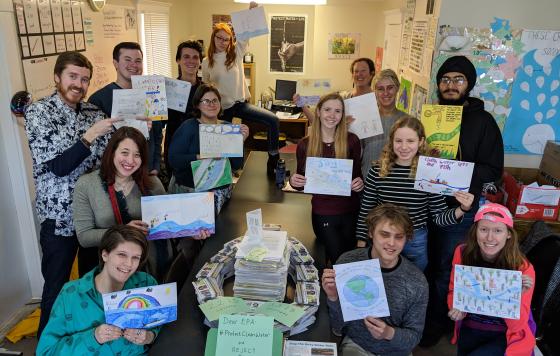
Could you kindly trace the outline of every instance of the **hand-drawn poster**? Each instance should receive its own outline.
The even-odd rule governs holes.
[[[306,25],[307,16],[303,15],[292,16],[272,15],[270,18],[270,35],[269,42],[270,46],[269,59],[269,72],[279,72],[304,73]]]
[[[460,265],[455,265],[453,299],[453,308],[466,312],[510,319],[520,319],[520,310],[522,286],[521,271],[516,271],[486,268]]]
[[[191,167],[193,175],[193,179],[196,192],[201,192],[208,191],[214,188],[232,184],[232,174],[230,162],[228,158],[215,159],[209,158],[211,159],[205,159],[193,161],[191,163]]]
[[[304,193],[346,196],[351,196],[351,189],[353,161],[348,159],[337,159],[313,157],[307,157],[305,171],[306,183],[304,187]]]
[[[146,109],[145,107],[146,95],[143,89],[115,89],[113,92],[113,102],[111,114],[111,118],[119,118],[123,120],[113,124],[117,130],[118,129],[124,126],[129,126],[138,129],[147,139],[149,136],[147,121],[143,120],[138,120],[138,116],[144,118],[146,115]]]
[[[241,126],[237,124],[220,124],[216,125],[200,124],[199,127],[200,153],[201,158],[239,157],[243,157],[243,137],[241,133]]]
[[[190,82],[186,81],[168,78],[166,76],[165,81],[165,86],[167,101],[168,109],[172,109],[184,113],[186,110],[188,99],[190,92],[192,84]]]
[[[328,59],[355,59],[359,57],[360,51],[360,33],[329,33],[328,48]]]
[[[441,158],[455,159],[458,150],[463,106],[441,105],[429,105],[427,104],[422,106],[421,121],[425,129],[426,141],[430,148],[437,149]]]
[[[242,41],[246,41],[251,38],[261,36],[269,33],[267,22],[263,6],[259,6],[255,8],[231,13],[231,21],[235,30],[236,39]]]
[[[345,110],[345,114],[353,117],[354,121],[349,126],[349,131],[357,135],[361,139],[378,135],[384,133],[376,97],[374,93],[369,93],[344,100]]]
[[[134,89],[141,89],[145,90],[147,98],[146,101],[146,106],[147,116],[154,121],[167,120],[168,111],[166,91],[165,88],[165,77],[154,75],[131,75],[132,87]]]
[[[396,105],[397,109],[407,113],[409,112],[409,109],[412,92],[412,82],[404,77],[401,77],[400,82],[400,86],[399,91],[397,95],[397,100]]]
[[[470,185],[474,168],[474,163],[470,162],[456,161],[424,156],[420,156],[418,162],[417,170],[415,180],[414,189],[432,193],[451,196],[457,191],[463,191],[468,192]]]
[[[320,99],[321,96],[331,92],[332,90],[331,83],[330,79],[303,79],[297,80],[297,84],[296,91],[299,96],[298,100],[295,104],[299,107],[302,107],[306,105],[316,105]]]
[[[410,47],[410,52],[409,63],[408,67],[412,70],[418,73],[422,73],[424,68],[424,64],[426,41],[427,36],[428,32],[428,26],[427,21],[414,21],[413,23],[411,40]]]
[[[138,288],[103,294],[102,296],[106,322],[107,324],[116,326],[122,329],[128,328],[141,329],[147,329],[177,320],[177,295],[176,282],[165,284]]]
[[[369,259],[363,261],[334,265],[336,285],[344,322],[363,319],[367,316],[380,317],[389,316],[390,314],[380,266],[379,259]]]
[[[204,229],[212,233],[215,232],[214,199],[214,195],[211,191],[206,193],[192,193],[176,194],[153,196],[146,196],[141,198],[141,202],[142,220],[149,225],[149,232],[148,239],[152,240],[183,237],[190,236],[196,236]]]
[[[420,120],[421,116],[422,107],[427,101],[427,90],[423,87],[415,83],[413,90],[412,101],[410,107],[410,115]]]

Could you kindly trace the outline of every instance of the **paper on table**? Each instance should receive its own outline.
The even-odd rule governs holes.
[[[380,317],[389,316],[390,314],[380,266],[378,259],[370,259],[362,261],[350,263],[334,265],[336,285],[344,321],[346,322],[365,318],[367,316]]]
[[[468,192],[470,185],[474,168],[474,163],[436,158],[424,156],[420,156],[418,162],[417,170],[415,180],[414,189],[427,192],[445,195],[452,195],[457,191],[464,191]]]
[[[250,211],[246,213],[247,229],[247,236],[251,238],[262,239],[263,235],[262,222],[262,213],[261,209],[255,209],[257,210]]]
[[[149,131],[146,121],[136,119],[139,117],[145,117],[147,116],[145,104],[146,100],[146,95],[143,89],[115,89],[113,92],[113,97],[111,117],[123,119],[123,121],[116,122],[113,124],[116,129],[125,126],[133,127],[139,130],[147,139],[149,136]]]
[[[243,137],[241,133],[241,126],[236,124],[220,124],[216,125],[200,124],[199,127],[200,153],[201,158],[239,157],[243,157]]]
[[[511,319],[519,319],[522,287],[521,272],[517,271],[505,270],[459,265],[455,265],[453,300],[453,307],[462,311],[466,312]]]
[[[255,313],[263,314],[272,317],[276,320],[289,327],[290,327],[305,314],[305,309],[301,307],[295,305],[278,302],[263,302],[260,306],[256,308]]]
[[[306,105],[316,105],[320,99],[321,96],[328,93],[332,91],[331,83],[330,79],[301,79],[297,81],[297,86],[296,91],[299,95],[299,98],[296,104],[298,107],[302,107]]]
[[[295,356],[337,356],[337,344],[328,342],[303,341],[295,340],[286,340],[284,347],[284,355]]]
[[[132,86],[133,89],[141,89],[145,91],[146,95],[146,108],[147,116],[154,121],[167,120],[168,112],[166,91],[165,88],[165,77],[154,75],[146,75],[144,76],[136,75],[131,76]]]
[[[284,254],[284,251],[286,247],[287,235],[287,231],[276,231],[264,230],[263,232],[262,245],[268,250],[267,255],[263,258],[266,260],[273,260],[278,261],[282,259]],[[246,237],[238,244],[238,249],[236,253],[236,258],[245,258],[246,255],[250,253],[252,249],[260,246],[253,243]]]
[[[560,196],[560,189],[553,186],[547,185],[540,186],[535,182],[524,188],[521,198],[521,203],[528,204],[538,204],[550,206],[555,206],[559,204]]]
[[[250,309],[247,304],[242,298],[232,297],[225,297],[221,296],[214,299],[208,301],[199,305],[200,308],[203,312],[208,320],[211,321],[217,320],[222,315],[238,314],[248,312]]]
[[[421,114],[421,121],[424,125],[426,136],[426,141],[430,147],[438,150],[441,158],[455,159],[458,150],[463,106],[447,105],[435,105],[423,104]]]
[[[167,284],[144,287],[103,294],[102,297],[105,314],[105,319],[107,324],[114,325],[120,328],[135,328],[139,329],[150,328],[177,320],[177,296],[176,283],[169,283]]]
[[[264,10],[264,7],[260,6],[255,8],[231,13],[231,19],[235,34],[237,40],[245,41],[251,38],[267,34],[269,33],[268,27]]]
[[[332,195],[347,196],[351,196],[351,188],[353,164],[352,160],[346,159],[337,159],[314,157],[307,157],[305,171],[306,183],[304,187],[304,192],[307,193]]]
[[[171,109],[185,113],[187,107],[188,99],[190,92],[192,86],[190,82],[165,77],[165,87],[167,99],[167,105],[169,109]]]
[[[221,315],[219,319],[218,335],[217,340],[216,355],[223,356],[234,356],[257,355],[268,356],[272,355],[273,341],[273,318],[266,316]]]
[[[361,139],[382,134],[383,130],[379,111],[376,98],[374,92],[366,94],[344,100],[345,108],[345,114],[350,115],[355,119],[349,126],[349,130],[355,134]]]

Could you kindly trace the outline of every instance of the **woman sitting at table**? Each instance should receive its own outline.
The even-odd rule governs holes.
[[[100,169],[80,177],[75,187],[73,205],[73,217],[78,239],[81,247],[90,248],[97,248],[104,233],[111,227],[117,224],[126,224],[136,228],[146,235],[148,231],[148,225],[141,220],[141,197],[148,195],[162,195],[166,192],[157,176],[148,175],[148,162],[147,158],[148,146],[146,139],[140,131],[134,128],[125,126],[117,130],[112,136],[103,155]],[[150,270],[156,277],[161,278],[166,268],[168,241],[151,241],[155,255],[150,258]],[[90,265],[89,269],[93,268],[98,264],[96,260],[80,262]]]
[[[147,345],[153,343],[159,331],[159,327],[148,329],[121,329],[115,326],[106,324],[102,298],[102,294],[149,286],[158,284],[154,278],[146,273],[137,271],[147,259],[148,244],[143,232],[133,226],[117,225],[106,231],[99,244],[99,266],[86,274],[80,279],[66,283],[55,301],[49,320],[43,332],[36,350],[36,355],[112,355],[116,354],[129,355],[144,355],[147,351]]]

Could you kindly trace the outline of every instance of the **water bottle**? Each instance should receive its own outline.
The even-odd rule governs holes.
[[[286,171],[285,160],[280,158],[277,163],[276,169],[275,171],[276,177],[275,181],[276,185],[280,190],[284,187],[285,181]]]

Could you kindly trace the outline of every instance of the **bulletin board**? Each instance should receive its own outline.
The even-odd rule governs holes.
[[[137,14],[135,8],[112,5],[106,5],[101,12],[94,12],[85,1],[77,0],[13,0],[18,36],[27,90],[32,94],[34,101],[50,94],[54,91],[53,70],[58,54],[68,50],[76,50],[82,52],[93,64],[93,76],[87,94],[91,94],[116,78],[115,70],[112,61],[112,49],[118,43],[124,41],[138,41]]]

